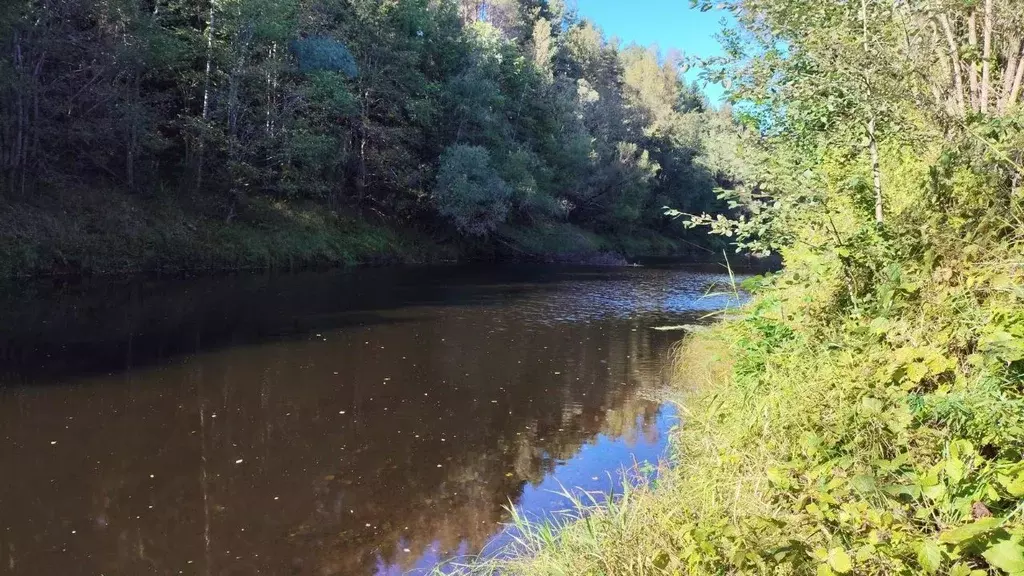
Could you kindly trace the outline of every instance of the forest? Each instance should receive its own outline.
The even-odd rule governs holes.
[[[0,63],[0,267],[6,275],[175,269],[270,267],[362,261],[428,261],[465,258],[578,259],[600,254],[705,253],[715,241],[683,228],[664,211],[668,207],[688,213],[719,213],[727,209],[714,190],[731,185],[742,171],[726,136],[740,133],[730,108],[715,109],[681,76],[688,62],[678,51],[626,44],[608,37],[560,0],[48,0],[4,3],[0,16],[3,53]]]

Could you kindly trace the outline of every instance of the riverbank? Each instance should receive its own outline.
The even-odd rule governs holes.
[[[486,239],[468,239],[452,231],[422,226],[315,205],[252,200],[238,215],[227,219],[213,207],[181,208],[188,203],[161,197],[145,198],[129,195],[78,192],[59,198],[44,198],[34,203],[11,204],[0,209],[0,277],[98,275],[127,275],[146,272],[193,273],[241,270],[284,270],[361,265],[426,264],[480,261],[513,262],[517,261],[625,265],[640,257],[658,256],[683,257],[696,261],[719,260],[720,252],[650,230],[639,230],[633,234],[600,235],[566,223],[538,223],[528,227],[505,225]]]
[[[850,307],[842,305],[844,287],[837,256],[790,255],[787,271],[761,283],[742,316],[686,340],[678,354],[676,383],[685,395],[682,421],[669,452],[670,466],[656,481],[627,492],[610,507],[581,510],[583,520],[556,527],[521,524],[524,537],[512,560],[475,566],[472,573],[532,574],[719,574],[728,573],[845,574],[943,573],[965,575],[1020,573],[1024,568],[1024,394],[1024,270],[1019,261],[1022,242],[1005,239],[971,244],[969,250],[944,250],[942,260],[896,262],[866,298]]]

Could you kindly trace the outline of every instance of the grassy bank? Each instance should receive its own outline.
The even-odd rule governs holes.
[[[220,207],[190,206],[173,198],[143,198],[114,192],[78,191],[61,198],[42,198],[39,202],[8,205],[0,212],[0,273],[2,277],[57,274],[125,274],[154,271],[169,272],[193,272],[250,269],[287,269],[317,266],[434,261],[452,257],[449,251],[421,235],[370,222],[355,215],[348,216],[313,205],[296,205],[255,201],[229,219]]]
[[[477,565],[469,572],[534,575],[691,574],[1005,574],[1024,574],[1024,307],[1024,267],[1021,240],[977,236],[943,246],[943,258],[907,258],[887,266],[886,275],[856,302],[848,302],[837,256],[790,253],[787,271],[762,282],[742,316],[683,342],[677,362],[677,383],[685,395],[682,423],[672,439],[671,464],[655,483],[630,490],[609,507],[581,509],[583,519],[560,526],[520,525],[524,535],[513,560]]]
[[[229,217],[226,207],[201,205],[162,194],[148,198],[109,191],[79,190],[61,197],[41,197],[34,201],[0,206],[0,278],[35,275],[128,274],[143,272],[193,273],[250,269],[296,269],[326,266],[435,263],[459,261],[524,261],[611,264],[622,264],[642,256],[716,257],[720,254],[703,247],[643,229],[633,234],[600,235],[566,223],[537,224],[529,227],[506,226],[485,238],[467,238],[437,222],[431,231],[382,217],[328,209],[320,205],[253,200]]]

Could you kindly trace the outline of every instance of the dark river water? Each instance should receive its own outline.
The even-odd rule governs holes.
[[[501,547],[510,504],[534,518],[567,508],[559,489],[614,491],[625,468],[661,458],[676,413],[665,400],[669,351],[683,333],[653,328],[693,322],[730,302],[727,296],[706,295],[710,286],[729,282],[719,269],[641,268],[600,269],[535,267],[414,269],[217,277],[197,280],[102,282],[73,286],[33,283],[5,290],[0,297],[0,575],[266,574],[369,575],[428,571],[440,562]]]

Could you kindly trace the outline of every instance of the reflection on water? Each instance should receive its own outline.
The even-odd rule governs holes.
[[[0,574],[378,574],[427,568],[454,555],[477,553],[500,532],[509,501],[536,515],[566,506],[552,491],[564,486],[607,490],[620,467],[659,456],[672,412],[658,401],[668,349],[679,334],[652,331],[651,326],[687,322],[724,301],[702,295],[721,276],[676,270],[442,269],[220,278],[165,284],[101,284],[70,289],[29,287],[2,297],[0,312]]]

